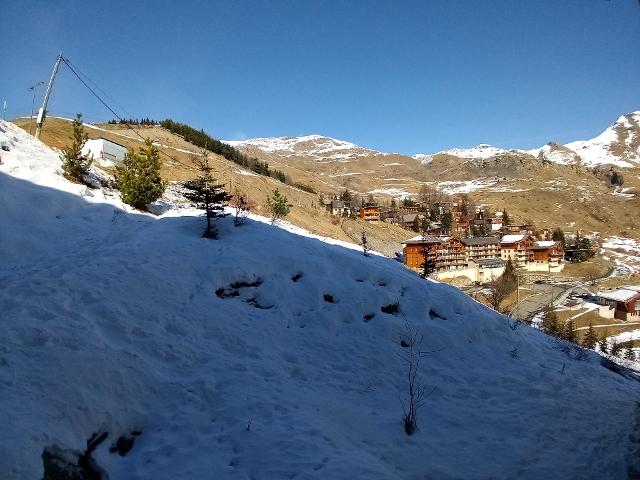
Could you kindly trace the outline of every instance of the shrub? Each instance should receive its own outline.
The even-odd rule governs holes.
[[[145,210],[148,204],[160,198],[167,184],[160,179],[160,166],[159,151],[148,138],[137,154],[132,148],[128,152],[122,166],[116,166],[116,180],[124,202],[140,210]]]
[[[73,136],[70,137],[72,141],[71,145],[63,148],[60,157],[62,161],[62,166],[65,176],[70,179],[75,181],[82,182],[85,176],[88,172],[92,162],[92,158],[82,154],[82,149],[89,138],[83,127],[82,116],[79,112],[73,122]]]

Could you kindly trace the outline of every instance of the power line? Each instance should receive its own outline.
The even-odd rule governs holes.
[[[97,94],[94,89],[89,86],[67,58],[61,57],[62,60],[83,85],[120,121],[120,123],[125,125],[137,135],[142,141],[146,141],[147,139],[139,133],[139,131],[135,129],[125,120],[121,117]],[[195,170],[195,168],[180,161],[159,148],[158,151],[177,163],[190,170]],[[162,145],[159,139],[155,138],[161,148]],[[87,80],[89,80],[87,76]]]

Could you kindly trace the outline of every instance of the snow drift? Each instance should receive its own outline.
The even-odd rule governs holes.
[[[355,246],[331,245],[309,235],[270,226],[256,216],[239,228],[222,220],[218,242],[200,238],[202,222],[194,211],[176,210],[159,217],[127,211],[114,194],[71,184],[61,176],[58,155],[11,124],[1,122],[0,139],[9,145],[0,169],[0,307],[3,335],[0,345],[0,478],[41,479],[41,455],[46,447],[82,451],[93,432],[109,433],[92,457],[110,479],[241,478],[253,479],[530,478],[622,478],[637,459],[637,445],[631,442],[640,383],[602,367],[599,356],[591,352],[578,362],[575,351],[563,353],[549,337],[529,327],[510,328],[507,320],[476,303],[452,287],[423,280],[394,261],[379,256],[363,257]],[[409,437],[403,432],[401,401],[407,389],[406,368],[400,359],[406,322],[423,335],[420,376],[431,392],[418,416],[419,432]],[[125,457],[108,451],[117,438],[132,431],[141,432]]]

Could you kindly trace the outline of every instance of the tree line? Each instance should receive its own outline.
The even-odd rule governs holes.
[[[159,122],[153,119],[147,118],[149,117],[145,117],[140,119],[132,119],[134,118],[126,119],[117,119],[119,120],[113,119],[108,121],[107,123],[112,125],[121,124],[138,125],[147,126],[151,126],[158,125]]]
[[[261,175],[268,176],[276,179],[283,183],[286,183],[286,175],[281,171],[270,168],[268,163],[246,155],[232,146],[213,138],[202,130],[197,130],[189,125],[173,121],[174,120],[166,119],[160,122],[160,126],[168,130],[172,133],[179,135],[189,142],[201,148],[213,153],[220,155],[229,160],[245,168]]]

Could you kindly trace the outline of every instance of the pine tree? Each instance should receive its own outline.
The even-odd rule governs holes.
[[[586,348],[590,349],[594,349],[598,341],[596,333],[591,322],[589,324],[589,328],[583,340],[582,345]]]
[[[365,257],[368,256],[368,252],[369,250],[368,245],[368,241],[367,239],[365,230],[363,228],[362,232],[361,243],[363,250],[363,254]]]
[[[503,225],[509,225],[510,223],[510,218],[506,210],[504,210],[503,213],[502,217],[502,221]]]
[[[451,228],[453,220],[453,217],[451,212],[445,212],[441,217],[441,225],[443,230],[448,232]]]
[[[426,279],[432,273],[436,270],[436,263],[432,255],[430,255],[430,248],[425,245],[421,249],[421,253],[423,260],[421,267],[422,271],[421,276]]]
[[[73,136],[70,137],[72,141],[71,145],[63,148],[60,157],[62,161],[62,166],[65,176],[70,179],[75,181],[82,182],[84,177],[88,172],[93,159],[92,158],[82,154],[82,149],[88,139],[88,135],[84,130],[82,116],[79,112],[73,122]]]
[[[613,356],[618,356],[622,349],[622,345],[615,339],[613,339],[610,345],[610,354]]]
[[[218,233],[216,228],[212,222],[229,214],[224,212],[224,207],[232,196],[222,189],[223,184],[216,184],[212,174],[212,170],[205,150],[202,157],[197,163],[199,173],[198,177],[185,183],[184,186],[187,190],[185,197],[194,202],[197,208],[205,211],[207,221],[207,225],[203,235],[204,238],[218,239]]]
[[[598,346],[601,353],[606,354],[607,354],[609,350],[608,345],[606,333],[605,331],[604,337],[603,335],[598,342]]]
[[[551,335],[555,336],[559,336],[560,332],[560,328],[558,324],[557,315],[555,311],[551,307],[547,307],[543,313],[542,326],[542,330]]]
[[[635,353],[633,349],[633,342],[630,342],[625,350],[625,353],[624,357],[625,359],[634,361],[636,358]]]
[[[161,197],[167,184],[161,180],[160,171],[161,166],[158,149],[152,143],[150,139],[146,139],[144,144],[137,153],[131,148],[126,155],[122,166],[116,166],[116,179],[124,202],[140,210],[145,210],[147,205]]]
[[[502,278],[505,283],[505,287],[509,293],[513,292],[517,287],[518,282],[517,273],[516,269],[510,257],[506,264],[505,269],[502,275]]]
[[[279,220],[285,217],[290,211],[290,207],[288,203],[286,196],[281,195],[278,189],[274,189],[271,196],[267,195],[267,206],[271,214],[271,221],[273,225]]]
[[[348,188],[345,188],[345,191],[341,194],[340,199],[340,200],[345,201],[351,201],[352,199],[352,195]]]
[[[563,249],[566,247],[566,241],[564,233],[562,229],[558,227],[552,232],[552,240],[560,242],[561,245]]]
[[[563,339],[569,342],[576,343],[576,333],[574,329],[574,325],[573,320],[568,320],[565,324]]]

